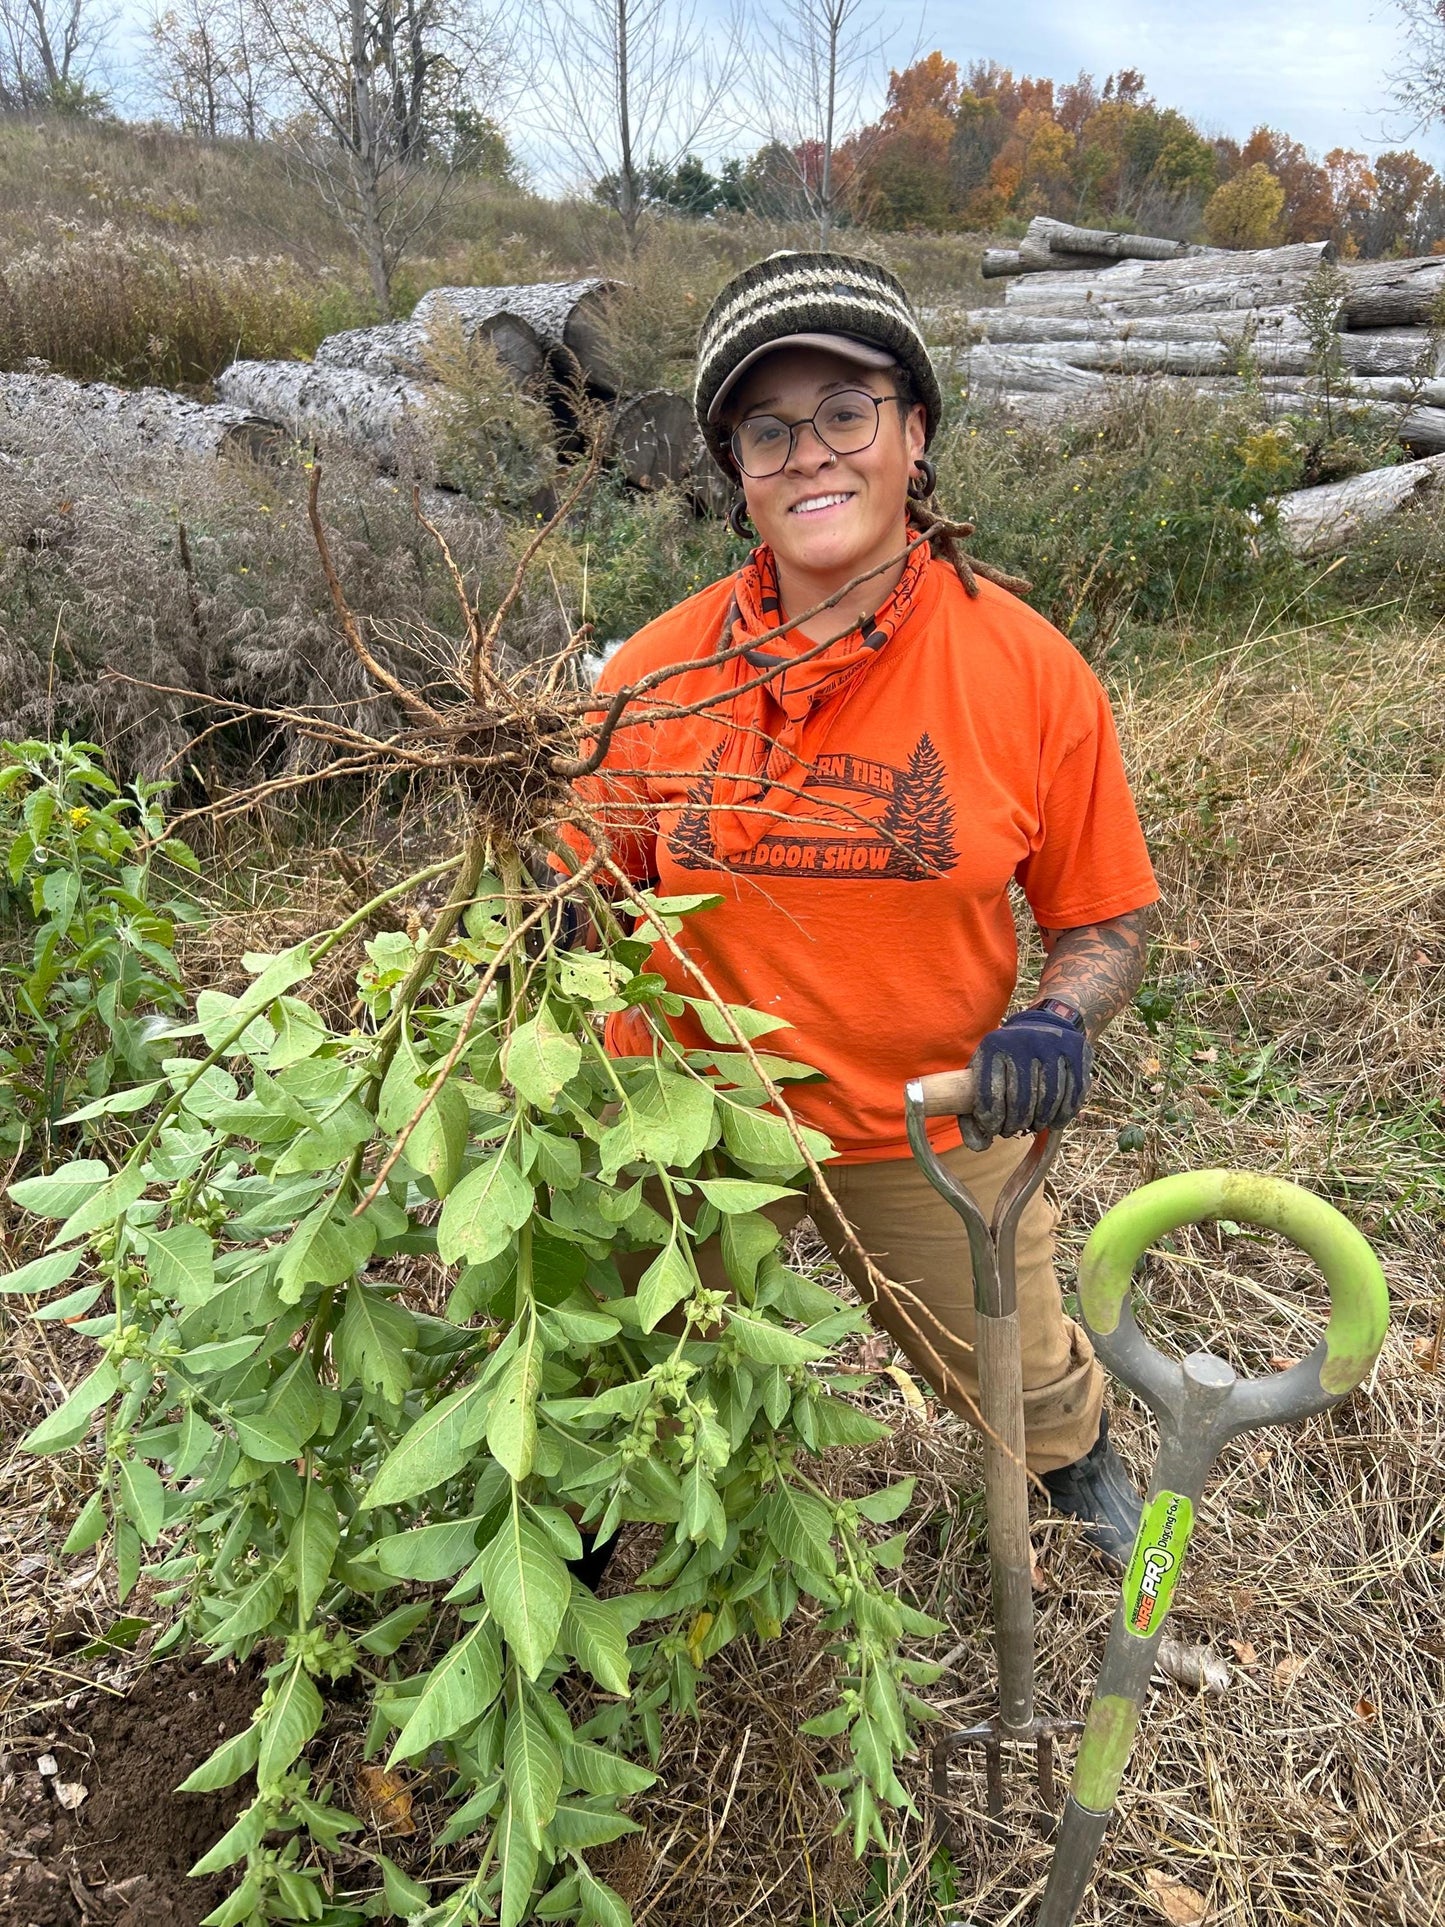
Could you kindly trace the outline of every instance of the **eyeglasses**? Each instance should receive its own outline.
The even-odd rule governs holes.
[[[903,402],[905,398],[895,393],[878,397],[864,390],[846,390],[828,397],[811,417],[790,423],[769,414],[745,419],[731,434],[729,446],[741,473],[756,480],[780,473],[790,461],[800,429],[809,425],[825,448],[836,454],[855,454],[872,446],[877,437],[882,405],[889,400]]]

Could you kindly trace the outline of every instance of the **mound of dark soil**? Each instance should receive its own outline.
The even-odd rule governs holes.
[[[236,1672],[179,1661],[146,1672],[124,1699],[98,1691],[85,1695],[74,1709],[54,1708],[31,1715],[9,1739],[0,1799],[0,1920],[8,1927],[194,1927],[234,1883],[230,1876],[188,1880],[188,1869],[230,1825],[246,1796],[244,1786],[209,1795],[179,1795],[172,1791],[218,1743],[247,1724],[258,1690],[250,1669]],[[83,1803],[67,1811],[54,1788],[79,1783],[87,1789]],[[59,1772],[43,1776],[37,1764],[48,1753]]]

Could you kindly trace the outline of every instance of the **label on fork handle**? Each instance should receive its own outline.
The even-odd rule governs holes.
[[[1164,1490],[1147,1506],[1123,1583],[1123,1622],[1127,1633],[1146,1639],[1158,1630],[1168,1611],[1193,1523],[1193,1504],[1188,1496]]]

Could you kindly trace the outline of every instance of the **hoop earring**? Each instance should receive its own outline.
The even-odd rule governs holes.
[[[746,497],[740,492],[730,507],[726,518],[729,528],[743,542],[750,543],[756,538],[756,531],[748,518]]]
[[[927,457],[920,457],[915,465],[916,471],[909,479],[907,486],[907,494],[916,501],[925,502],[931,499],[937,489],[937,468]]]

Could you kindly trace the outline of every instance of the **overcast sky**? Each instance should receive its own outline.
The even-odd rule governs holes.
[[[1017,71],[1067,81],[1084,68],[1099,77],[1126,66],[1138,68],[1161,105],[1178,107],[1208,131],[1244,137],[1261,121],[1284,130],[1320,154],[1337,145],[1375,151],[1408,144],[1445,169],[1445,131],[1414,135],[1390,105],[1389,75],[1400,63],[1402,47],[1393,0],[1007,0],[878,0],[878,13],[897,25],[892,44],[893,61],[904,61],[916,42],[922,52],[937,47],[964,68],[974,59],[992,59]],[[136,59],[151,0],[121,0],[116,52],[123,69]],[[731,139],[720,125],[717,140],[699,143],[711,153],[735,152],[756,145],[756,137]],[[737,0],[698,0],[699,11],[722,16]],[[122,97],[142,112],[142,99],[123,84]],[[871,111],[881,105],[886,74],[881,72]],[[765,17],[770,0],[750,0]]]
[[[1401,61],[1398,15],[1390,0],[1011,0],[1007,6],[980,5],[977,0],[929,0],[924,15],[924,40],[963,65],[976,58],[992,59],[1017,70],[1068,80],[1081,68],[1100,76],[1128,65],[1141,70],[1160,105],[1179,107],[1206,130],[1242,137],[1262,122],[1284,130],[1321,154],[1337,144],[1370,151],[1405,143],[1445,164],[1445,142],[1438,132],[1405,140],[1407,128],[1389,106],[1389,74]]]

